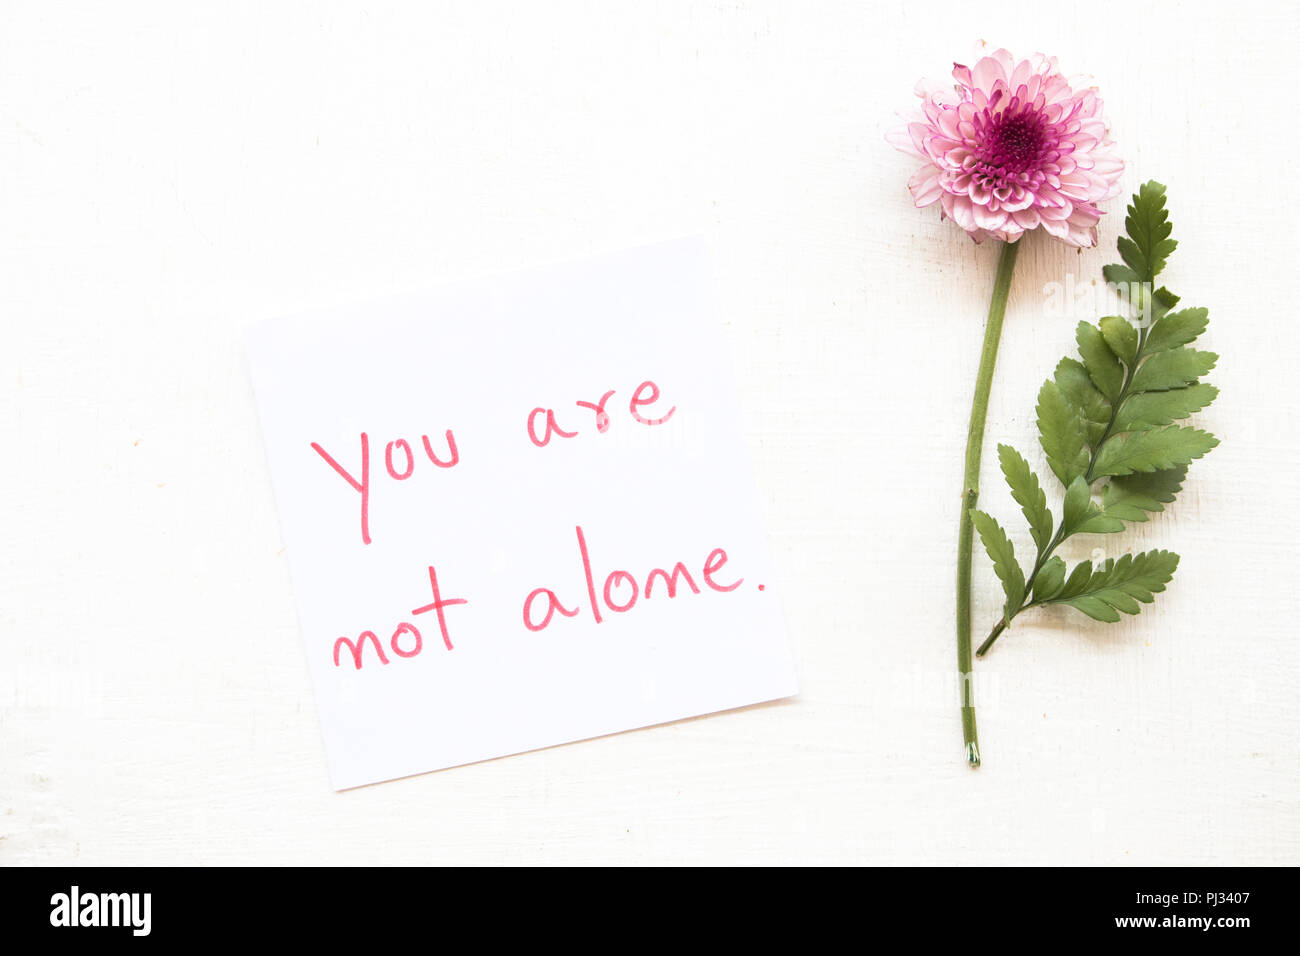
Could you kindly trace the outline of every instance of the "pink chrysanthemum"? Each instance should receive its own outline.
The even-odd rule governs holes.
[[[1098,203],[1118,195],[1123,163],[1116,155],[1102,113],[1102,103],[1094,88],[1075,89],[1058,70],[1056,59],[1038,55],[1018,61],[1002,49],[979,59],[973,68],[954,64],[955,88],[932,87],[922,81],[915,90],[923,102],[922,110],[906,117],[907,125],[888,134],[889,143],[927,162],[908,183],[918,208],[940,202],[943,211],[978,242],[991,236],[1008,242],[1037,227],[1074,246],[1093,246],[1097,241]]]

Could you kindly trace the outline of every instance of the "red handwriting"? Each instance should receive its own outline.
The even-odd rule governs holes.
[[[660,576],[664,582],[667,590],[668,597],[672,598],[676,596],[679,575],[684,578],[693,593],[699,594],[699,589],[683,563],[679,561],[670,573],[658,568],[652,570],[647,577],[645,584],[645,597],[650,599],[656,574]]]
[[[312,442],[311,447],[342,477],[357,491],[361,494],[361,528],[362,540],[367,545],[371,543],[369,532],[369,446],[367,433],[362,432],[360,437],[362,456],[361,472],[362,477],[359,482],[317,443]]]
[[[668,568],[652,567],[643,577],[626,568],[599,569],[594,565],[583,528],[577,524],[575,533],[586,589],[586,606],[596,624],[604,623],[606,612],[617,615],[631,612],[639,602],[664,594],[669,601],[688,591],[701,596],[702,588],[724,594],[739,589],[745,579],[727,572],[728,552],[714,547],[698,567],[679,560]],[[573,439],[594,427],[596,435],[607,433],[614,423],[609,406],[617,392],[610,388],[595,401],[580,399],[574,402],[577,410],[558,415],[554,408],[535,406],[526,417],[526,433],[533,447],[546,448],[554,438]],[[356,637],[340,636],[332,645],[335,668],[350,658],[355,670],[361,670],[368,659],[387,666],[394,657],[405,660],[422,654],[424,635],[412,620],[400,620],[385,643],[374,630],[363,630]],[[400,483],[411,480],[417,471],[426,472],[425,459],[437,469],[453,469],[460,461],[460,452],[451,428],[444,431],[445,452],[435,448],[428,435],[420,435],[423,458],[412,441],[399,437],[383,443],[383,466],[390,480]],[[372,493],[370,435],[360,432],[360,465],[345,465],[316,441],[309,445],[359,496],[361,543],[371,545],[370,508]],[[562,618],[578,618],[584,607],[580,600],[570,608],[557,591],[544,586],[530,590],[521,607],[525,629],[540,633],[553,623],[557,614]],[[677,405],[662,406],[660,386],[648,378],[633,389],[625,407],[631,422],[648,427],[664,425],[675,415]],[[454,650],[445,609],[470,603],[465,598],[443,598],[434,566],[427,568],[433,601],[410,610],[410,618],[432,613],[446,651]]]
[[[524,603],[523,610],[523,620],[526,628],[535,632],[545,629],[550,623],[553,616],[556,611],[567,617],[578,616],[579,608],[567,609],[561,604],[557,595],[548,588],[538,588],[530,592]],[[540,623],[534,623],[532,610],[534,602],[540,595],[545,595],[548,602],[547,609]]]
[[[354,640],[347,637],[340,637],[334,642],[333,659],[335,667],[341,666],[342,651],[346,649],[350,654],[355,670],[362,670],[364,653],[368,641],[380,663],[386,665],[390,662],[383,645],[373,631],[365,630]],[[453,650],[444,611],[445,607],[468,604],[466,599],[442,597],[434,566],[428,566],[428,571],[433,602],[411,610],[412,616],[434,611],[446,650]],[[423,638],[421,632],[414,624],[405,621],[398,624],[389,641],[389,646],[394,654],[402,658],[413,658],[423,650]],[[401,641],[404,635],[410,635],[410,650],[403,648]]]
[[[318,443],[312,442],[311,447],[356,491],[361,495],[360,508],[361,537],[364,544],[370,545],[369,509],[371,490],[369,436],[363,431],[360,435],[361,460],[359,481]],[[408,442],[402,438],[387,443],[385,450],[385,466],[388,473],[394,480],[403,481],[411,477],[415,468],[415,457]],[[460,460],[459,451],[452,430],[446,429],[444,436],[448,449],[448,456],[445,460],[438,457],[433,448],[427,435],[420,436],[426,455],[432,464],[439,469],[453,468]],[[395,461],[402,463],[401,471],[395,466]]]
[[[605,405],[609,398],[615,394],[615,390],[608,390],[601,398],[599,402],[595,404],[581,400],[574,403],[580,407],[588,408],[594,411],[596,416],[596,426],[599,433],[605,433],[610,428],[610,418],[605,409]]]
[[[415,462],[409,445],[403,438],[388,443],[385,454],[387,470],[392,478],[399,481],[409,478],[413,474]],[[405,467],[400,474],[394,467],[393,460],[394,447],[400,448],[404,454],[406,463]]]
[[[566,430],[560,426],[554,409],[540,406],[531,410],[526,421],[526,430],[531,443],[538,448],[546,447],[553,437],[572,438],[579,434],[578,430]],[[636,387],[628,404],[628,412],[634,421],[645,426],[653,426],[665,424],[676,411],[676,406],[672,406],[659,418],[649,418],[639,413],[640,407],[655,404],[660,398],[660,390],[652,380],[646,380]],[[606,433],[611,427],[611,417],[605,406],[616,390],[608,390],[596,403],[579,399],[574,403],[577,407],[588,409],[595,413],[595,425],[598,433]],[[540,435],[538,421],[540,417],[544,421]]]
[[[658,580],[669,598],[675,598],[683,585],[696,595],[701,594],[701,589],[684,562],[676,561],[671,571],[655,567],[645,575],[643,587],[631,571],[624,569],[609,570],[603,577],[594,569],[585,532],[580,524],[574,528],[592,617],[598,625],[605,620],[602,609],[615,613],[625,613],[633,609],[639,600],[652,598]],[[538,632],[549,626],[556,611],[565,617],[576,617],[581,608],[567,608],[553,589],[539,587],[530,592],[523,605],[523,621],[528,630]],[[706,557],[701,567],[700,578],[709,589],[721,593],[735,591],[745,579],[740,576],[728,584],[714,577],[722,574],[728,559],[727,551],[715,547]],[[534,605],[544,597],[547,602],[545,612],[538,621]]]
[[[527,429],[530,440],[536,447],[545,447],[553,435],[558,435],[565,438],[575,437],[578,433],[564,430],[557,424],[553,410],[540,407],[536,407],[530,412],[527,422]],[[541,437],[537,436],[536,423],[538,415],[544,413],[545,417],[545,431]]]
[[[431,612],[435,612],[441,635],[448,651],[453,649],[445,619],[444,608],[450,606],[468,604],[467,599],[443,599],[441,596],[435,569],[432,565],[428,569],[431,589],[434,600],[430,603],[413,609],[411,613],[415,615]]]
[[[666,423],[676,410],[676,406],[671,407],[663,416],[657,419],[651,419],[641,416],[637,410],[640,406],[656,403],[660,396],[659,390],[653,381],[647,380],[637,387],[629,404],[629,412],[635,420],[641,424],[649,426],[660,425]],[[641,398],[643,392],[649,389],[649,397]]]

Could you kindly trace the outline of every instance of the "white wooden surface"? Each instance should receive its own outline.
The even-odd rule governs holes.
[[[0,863],[1237,863],[1300,862],[1300,650],[1295,572],[1300,431],[1297,427],[1293,63],[1298,14],[1287,4],[816,3],[500,4],[0,4],[0,497],[4,529],[0,603]],[[798,699],[336,794],[329,787],[239,331],[264,317],[695,232],[708,236],[803,690]],[[940,77],[981,38],[1024,52],[1041,49],[1097,79],[1127,161],[1126,193],[1147,177],[1167,182],[1180,246],[1167,277],[1174,290],[1211,309],[1221,399],[1199,420],[1222,437],[1169,515],[1102,547],[1172,546],[1184,559],[1170,590],[1137,619],[1107,627],[1071,614],[1040,614],[1015,627],[981,666],[983,769],[964,767],[954,698],[951,582],[964,424],[996,253],[912,206],[903,185],[913,165],[881,139],[921,74]],[[1046,282],[1098,277],[1123,214],[1113,203],[1100,250],[1078,253],[1035,236],[1020,257],[987,436],[1033,450],[1036,387],[1070,345],[1074,320],[1044,315]],[[1008,520],[1015,512],[987,452],[984,504]],[[998,587],[984,558],[977,566],[978,621],[992,621]]]

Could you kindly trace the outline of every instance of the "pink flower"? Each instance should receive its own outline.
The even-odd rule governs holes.
[[[916,86],[923,108],[907,117],[907,125],[887,135],[889,143],[927,162],[911,178],[908,185],[918,208],[939,202],[943,212],[979,242],[990,236],[1010,242],[1040,225],[1049,234],[1074,246],[1093,246],[1097,241],[1098,203],[1118,195],[1123,163],[1114,152],[1095,87],[1077,89],[1058,71],[1056,60],[1039,54],[1017,62],[1005,49],[980,58],[973,68],[954,64],[955,87]]]

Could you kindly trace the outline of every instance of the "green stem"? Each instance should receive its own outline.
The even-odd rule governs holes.
[[[995,625],[987,639],[976,651],[976,656],[982,657],[1001,634],[1010,625],[1006,616],[1004,613],[1004,617]]]
[[[974,529],[971,513],[977,506],[983,438],[993,375],[1012,277],[1019,248],[1018,242],[1003,243],[986,325],[968,432],[958,546],[957,595],[957,636],[959,679],[961,688],[961,715],[966,757],[970,766],[977,767],[980,761],[974,704],[972,651],[971,586],[973,538]]]

